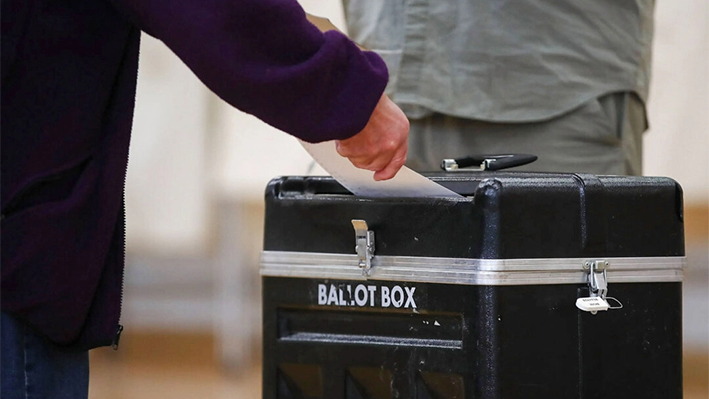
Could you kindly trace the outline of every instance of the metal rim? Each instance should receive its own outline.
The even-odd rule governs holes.
[[[583,268],[585,264],[596,259],[584,258],[518,259],[482,259],[396,256],[374,256],[368,275],[363,275],[357,255],[324,253],[273,251],[262,251],[260,273],[263,277],[280,277],[357,280],[378,280],[439,283],[471,285],[506,285],[583,284],[587,282],[588,270]],[[686,257],[623,257],[621,258],[602,258],[609,262],[608,273],[608,280],[615,283],[634,282],[678,282],[682,281]]]

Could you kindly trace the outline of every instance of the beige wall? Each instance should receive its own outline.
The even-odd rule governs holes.
[[[143,33],[142,38],[135,114],[131,143],[126,187],[127,243],[129,250],[149,253],[187,255],[199,253],[205,250],[208,234],[208,195],[205,163],[207,155],[206,148],[208,120],[208,100],[212,95],[184,64],[161,42]]]
[[[709,0],[674,0],[656,2],[654,51],[653,58],[653,77],[648,105],[650,129],[645,136],[644,171],[646,175],[662,175],[676,178],[684,188],[686,202],[692,205],[702,204],[706,206],[709,201]]]

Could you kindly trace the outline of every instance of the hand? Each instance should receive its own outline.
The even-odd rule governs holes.
[[[409,123],[404,113],[383,93],[365,128],[360,132],[346,140],[336,140],[336,151],[342,156],[348,158],[353,165],[358,168],[374,171],[374,180],[387,180],[393,178],[405,163],[408,146]]]

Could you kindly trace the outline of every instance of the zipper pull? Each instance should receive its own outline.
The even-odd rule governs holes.
[[[117,328],[116,333],[115,335],[112,343],[111,346],[113,350],[117,350],[118,348],[121,335],[121,334],[123,330],[123,326],[119,324]]]

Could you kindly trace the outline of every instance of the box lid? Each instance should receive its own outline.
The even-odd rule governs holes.
[[[265,251],[346,254],[355,254],[355,235],[351,220],[363,220],[374,234],[375,256],[392,256],[475,259],[570,259],[671,257],[684,256],[684,242],[681,186],[672,179],[660,177],[600,176],[583,174],[521,173],[479,173],[429,174],[431,179],[463,195],[461,199],[423,198],[367,198],[354,196],[330,177],[279,177],[270,182],[266,191],[266,213],[264,247]]]

